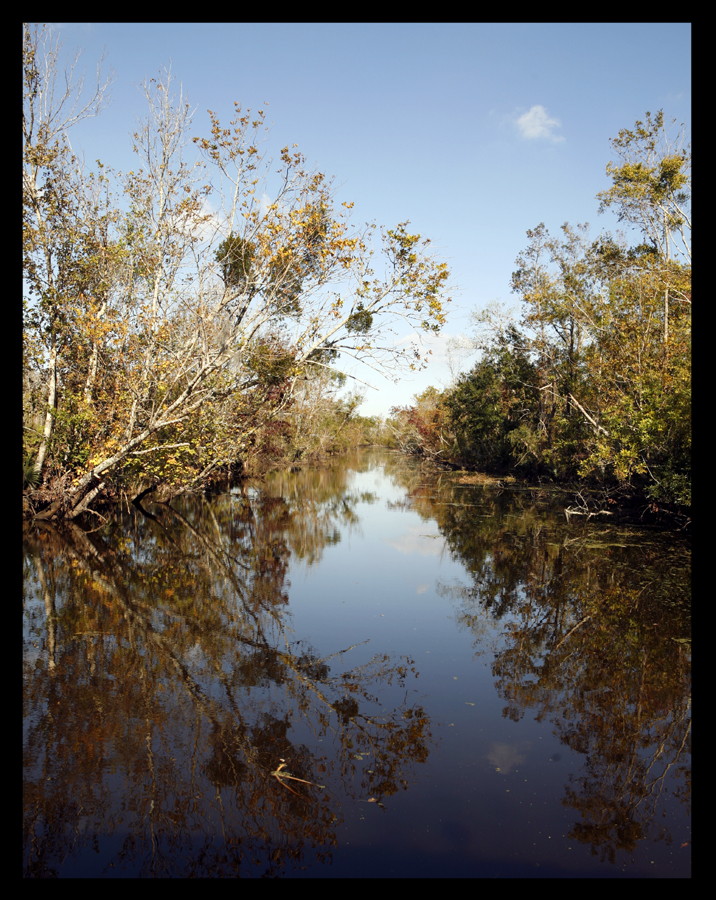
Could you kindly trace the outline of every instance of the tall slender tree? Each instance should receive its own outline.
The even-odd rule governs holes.
[[[612,187],[596,195],[600,202],[599,212],[611,207],[617,207],[619,219],[637,227],[664,262],[665,288],[664,292],[663,339],[666,344],[669,336],[670,262],[674,257],[691,265],[691,149],[685,138],[686,129],[683,123],[676,135],[672,136],[675,119],[665,125],[663,109],[653,115],[647,111],[645,121],[637,120],[633,129],[623,129],[610,141],[618,162],[609,161],[606,174],[612,179]]]
[[[47,26],[23,24],[23,259],[26,374],[37,363],[34,375],[40,379],[44,401],[44,421],[33,466],[35,480],[41,476],[53,430],[57,410],[58,368],[62,354],[70,343],[77,298],[81,296],[89,258],[93,256],[91,224],[84,220],[79,187],[75,178],[77,164],[68,139],[70,129],[84,119],[98,115],[108,101],[111,76],[103,80],[99,61],[94,87],[86,95],[84,75],[78,72],[79,53],[61,70],[60,55],[62,44]]]

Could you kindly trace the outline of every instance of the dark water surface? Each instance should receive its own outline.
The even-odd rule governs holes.
[[[591,520],[567,524],[558,498],[547,490],[485,487],[461,483],[460,473],[432,473],[397,455],[365,451],[326,467],[279,474],[207,500],[194,496],[130,511],[91,532],[34,527],[24,536],[23,845],[25,876],[392,876],[397,877],[690,876],[690,806],[690,546],[686,538]]]

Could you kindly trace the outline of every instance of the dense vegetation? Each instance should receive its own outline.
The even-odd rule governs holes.
[[[264,112],[252,115],[238,107],[227,129],[210,110],[208,136],[190,137],[191,111],[168,70],[142,84],[148,115],[132,136],[136,168],[122,174],[98,162],[90,173],[74,154],[67,134],[77,122],[102,112],[109,85],[98,76],[94,92],[86,92],[73,63],[62,72],[58,43],[46,28],[23,26],[23,339],[24,472],[26,511],[44,518],[75,517],[104,498],[129,499],[159,483],[183,490],[203,488],[212,478],[278,459],[295,459],[356,445],[376,424],[357,415],[358,394],[340,395],[341,378],[333,364],[342,355],[392,373],[424,364],[420,346],[397,348],[388,338],[397,322],[419,332],[438,332],[443,324],[448,268],[429,253],[429,241],[407,231],[407,221],[377,234],[374,226],[355,228],[349,221],[350,202],[336,208],[331,185],[320,172],[307,170],[300,152],[285,146],[275,162],[264,153]]]
[[[43,517],[74,517],[105,499],[130,499],[160,483],[174,490],[202,489],[215,478],[378,442],[455,466],[535,479],[596,484],[607,498],[627,494],[652,507],[690,507],[691,405],[690,343],[691,328],[690,157],[683,130],[672,138],[661,111],[611,140],[616,159],[606,167],[612,186],[597,196],[602,210],[612,207],[639,236],[631,246],[622,234],[590,237],[588,227],[565,224],[557,237],[538,224],[517,260],[511,286],[522,306],[516,315],[494,307],[475,315],[477,364],[443,392],[430,388],[384,422],[359,416],[360,393],[345,394],[345,380],[334,364],[343,355],[393,374],[425,363],[417,345],[402,351],[385,338],[396,323],[435,333],[444,325],[448,267],[429,254],[428,241],[408,232],[406,222],[377,235],[372,227],[357,229],[349,223],[350,202],[336,210],[330,183],[294,150],[281,149],[279,169],[263,152],[264,115],[240,110],[226,129],[210,110],[208,137],[190,137],[191,113],[184,97],[174,95],[169,71],[143,85],[149,115],[132,136],[137,169],[121,174],[98,162],[90,173],[73,153],[67,134],[75,123],[102,112],[109,84],[99,78],[89,100],[74,65],[61,72],[58,45],[45,28],[23,26],[23,186],[23,460],[26,513]],[[386,263],[376,274],[376,248]]]
[[[478,363],[446,390],[427,389],[410,407],[396,408],[387,424],[396,447],[454,465],[555,481],[578,481],[598,486],[606,498],[629,495],[650,506],[684,510],[691,502],[691,359],[690,149],[683,144],[683,131],[672,141],[661,111],[622,131],[611,142],[618,159],[606,166],[613,185],[598,195],[601,210],[614,206],[621,220],[637,228],[640,243],[631,247],[622,235],[603,233],[593,240],[586,226],[563,225],[561,236],[551,236],[543,224],[527,232],[528,246],[518,257],[511,287],[521,300],[521,313],[511,316],[497,305],[474,318],[477,329],[473,347],[482,351]]]

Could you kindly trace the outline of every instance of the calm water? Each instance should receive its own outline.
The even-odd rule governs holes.
[[[595,521],[566,524],[559,501],[547,491],[464,485],[458,473],[434,474],[394,454],[364,452],[325,468],[279,474],[210,499],[186,498],[131,511],[91,532],[30,529],[24,538],[23,843],[25,876],[184,876],[605,877],[690,875],[690,547],[687,539]]]

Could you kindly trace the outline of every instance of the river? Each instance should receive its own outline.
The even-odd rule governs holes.
[[[561,498],[546,487],[479,485],[463,474],[434,471],[397,454],[363,450],[322,466],[275,473],[208,498],[193,496],[121,510],[113,519],[58,531],[47,525],[25,526],[23,574],[23,869],[25,877],[689,877],[691,872],[691,697],[690,543],[688,537],[595,520],[566,522]]]

